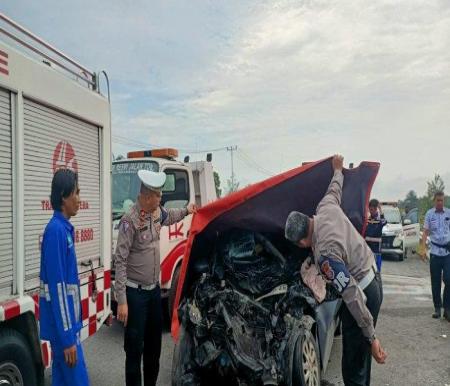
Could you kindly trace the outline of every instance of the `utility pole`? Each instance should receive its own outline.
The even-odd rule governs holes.
[[[234,167],[233,156],[233,152],[237,150],[237,146],[231,146],[226,148],[228,152],[229,150],[231,154],[231,179],[232,189],[234,190],[235,185],[234,178]]]

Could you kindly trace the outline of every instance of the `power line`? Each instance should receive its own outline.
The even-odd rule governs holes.
[[[174,147],[174,145],[168,146],[153,144],[149,143],[141,142],[124,137],[117,135],[113,135],[113,142],[118,144],[134,146],[142,147],[157,148],[161,148]],[[221,147],[208,149],[196,150],[184,148],[176,147],[180,151],[184,153],[197,154],[212,152],[223,151],[227,150],[227,147]]]
[[[244,165],[253,170],[266,177],[268,177],[272,176],[272,175],[253,164],[246,159],[240,154],[237,154],[238,158],[242,161]]]
[[[258,171],[262,174],[269,176],[271,176],[275,175],[275,174],[264,167],[260,165],[254,160],[244,151],[240,148],[239,151],[238,155],[242,161],[243,161],[250,167]]]
[[[197,154],[221,151],[230,151],[231,161],[231,178],[232,186],[234,186],[235,179],[234,166],[234,154],[244,163],[249,167],[263,175],[271,177],[275,174],[259,164],[240,148],[235,145],[232,146],[220,147],[208,149],[198,150],[189,149],[176,147],[180,151],[184,153]],[[148,148],[160,148],[173,147],[175,146],[165,146],[154,144],[147,142],[142,142],[118,135],[113,135],[113,142],[124,145]]]

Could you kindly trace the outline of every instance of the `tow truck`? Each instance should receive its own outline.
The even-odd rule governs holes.
[[[112,167],[112,206],[113,228],[113,252],[117,243],[118,229],[121,217],[130,209],[137,199],[140,187],[140,181],[136,173],[142,169],[158,172],[165,172],[167,176],[166,182],[163,187],[161,204],[166,208],[181,208],[186,207],[188,203],[195,203],[199,208],[217,199],[210,153],[205,161],[189,162],[189,157],[185,157],[184,162],[177,161],[178,150],[171,148],[160,149],[142,150],[129,152],[126,159],[114,161]],[[163,298],[167,298],[168,312],[171,317],[182,260],[191,223],[192,215],[188,215],[185,219],[174,225],[162,228],[160,236],[161,270],[160,284]]]

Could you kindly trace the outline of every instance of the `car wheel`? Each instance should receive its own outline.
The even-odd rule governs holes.
[[[400,253],[402,254],[398,254],[398,261],[404,261],[404,253]]]
[[[320,386],[321,382],[321,370],[318,345],[314,336],[310,331],[305,331],[305,333],[299,336],[294,353],[294,357],[292,379],[292,386]]]
[[[0,333],[0,385],[23,386],[37,386],[37,375],[30,349],[24,336],[16,331],[10,329],[6,329]]]
[[[180,356],[180,341],[179,341],[175,343],[173,352],[172,363],[172,373],[171,380],[172,386],[179,386],[180,384],[181,369]]]
[[[188,384],[193,386],[200,385],[195,378],[186,378],[184,377],[186,369],[186,361],[190,362],[189,361],[192,355],[193,342],[191,336],[180,323],[178,340],[175,344],[174,347],[172,363],[172,377],[171,382],[172,386],[183,386]]]
[[[171,286],[169,293],[168,304],[169,318],[169,322],[170,324],[173,316],[174,305],[179,278],[181,268],[179,265],[175,270],[172,281]]]

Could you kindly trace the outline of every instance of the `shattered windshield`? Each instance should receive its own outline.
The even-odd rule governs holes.
[[[112,205],[113,217],[114,219],[118,218],[130,209],[130,208],[135,202],[140,186],[139,179],[137,175],[138,170],[144,169],[156,172],[158,171],[158,164],[153,161],[137,161],[133,162],[127,161],[125,162],[120,162],[112,164]]]

